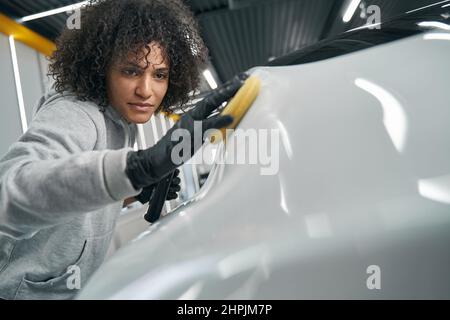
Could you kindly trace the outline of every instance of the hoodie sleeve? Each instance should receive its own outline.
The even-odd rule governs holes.
[[[125,173],[126,155],[131,148],[112,150],[93,151],[97,138],[97,129],[94,122],[86,112],[75,103],[55,103],[43,107],[36,115],[28,131],[10,147],[7,153],[0,161],[0,232],[15,238],[27,238],[33,236],[39,229],[55,225],[71,219],[76,215],[86,213],[117,202],[139,193],[132,185]]]

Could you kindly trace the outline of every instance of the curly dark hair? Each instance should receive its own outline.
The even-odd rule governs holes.
[[[209,52],[199,34],[197,23],[188,7],[180,0],[91,0],[88,5],[81,10],[81,29],[71,29],[65,28],[56,41],[57,48],[50,59],[49,75],[55,79],[55,88],[57,92],[69,91],[73,93],[81,100],[89,100],[98,104],[102,111],[108,104],[106,85],[106,76],[108,68],[112,63],[125,61],[130,53],[134,53],[136,60],[142,59],[142,48],[147,47],[149,43],[154,41],[160,44],[163,50],[163,54],[168,58],[170,65],[168,90],[158,111],[170,112],[186,104],[189,99],[189,93],[199,87],[200,71],[206,64]]]

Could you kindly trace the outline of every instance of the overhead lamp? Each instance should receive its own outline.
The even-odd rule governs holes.
[[[77,9],[83,6],[88,4],[89,1],[84,1],[70,5],[54,9],[26,16],[23,17],[17,20],[20,24],[21,23],[42,18],[44,17],[53,15],[58,14],[63,12],[72,11]]]
[[[207,69],[203,71],[203,75],[211,88],[214,89],[216,89],[218,87],[217,83],[214,78],[210,70],[208,69]]]
[[[448,31],[450,31],[450,25],[441,22],[435,21],[424,21],[417,24],[422,27],[436,28]]]
[[[343,17],[343,21],[344,23],[348,23],[352,18],[361,1],[362,0],[352,0],[349,5]]]
[[[12,60],[13,71],[16,89],[16,93],[18,101],[20,120],[21,118],[22,132],[24,133],[28,130],[27,122],[23,94],[20,76],[19,66],[17,56],[15,44],[14,36],[10,35],[9,38],[10,51]]]

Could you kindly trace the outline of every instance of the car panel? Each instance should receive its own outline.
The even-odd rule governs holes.
[[[357,52],[321,61],[293,66],[261,67],[250,70],[262,81],[260,94],[239,125],[240,129],[279,129],[281,137],[279,171],[274,175],[261,175],[261,165],[220,164],[215,166],[205,185],[196,196],[153,225],[139,239],[122,249],[95,274],[78,298],[140,299],[215,298],[219,299],[336,298],[448,298],[450,291],[448,276],[450,257],[448,252],[450,217],[450,114],[448,98],[450,40],[448,32],[434,30],[429,32]],[[381,267],[382,290],[369,290],[367,268],[374,265]]]

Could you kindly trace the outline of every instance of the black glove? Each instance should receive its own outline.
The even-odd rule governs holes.
[[[204,133],[209,129],[219,129],[230,125],[233,121],[232,116],[216,116],[206,119],[212,112],[224,102],[233,97],[249,76],[243,73],[236,76],[222,86],[212,91],[191,110],[185,113],[175,125],[153,146],[144,150],[134,151],[130,151],[127,156],[126,174],[135,188],[141,188],[157,182],[174,170],[174,169],[190,159],[201,146],[199,143],[194,143],[194,121],[201,121],[202,132],[196,134],[201,134],[203,144]],[[189,133],[191,136],[176,137],[176,135],[181,133],[185,134]],[[182,151],[188,149],[188,153]],[[190,142],[190,148],[187,147]],[[171,136],[175,133],[174,137]]]
[[[178,198],[178,192],[181,190],[180,185],[181,180],[178,176],[180,171],[176,168],[175,173],[170,185],[166,200],[173,200]],[[136,200],[143,204],[147,203],[152,195],[157,185],[157,183],[155,183],[143,188],[142,192],[139,195],[135,196]]]

